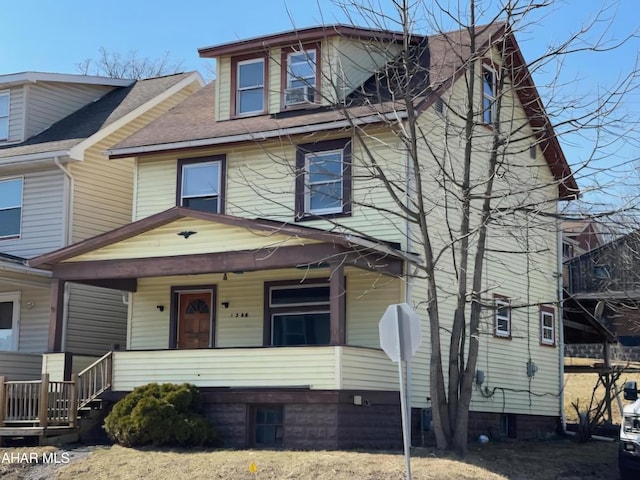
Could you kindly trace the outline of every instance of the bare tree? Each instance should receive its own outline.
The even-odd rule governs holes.
[[[603,36],[590,43],[583,37],[604,18],[607,10],[599,11],[585,28],[546,50],[538,59],[524,61],[514,33],[527,27],[527,19],[554,2],[525,0],[493,2],[491,11],[479,9],[487,3],[471,0],[455,9],[450,2],[391,0],[392,10],[381,9],[379,2],[353,1],[338,2],[352,21],[379,29],[397,31],[392,49],[387,38],[367,47],[370,62],[353,58],[351,67],[380,64],[380,58],[390,59],[356,91],[334,71],[324,77],[323,84],[331,84],[334,90],[324,100],[340,111],[358,154],[353,156],[353,208],[362,212],[373,211],[403,238],[407,250],[420,254],[420,261],[411,261],[409,274],[414,306],[429,319],[429,389],[437,447],[466,452],[471,401],[474,390],[484,398],[510,389],[506,386],[491,389],[478,385],[476,374],[479,353],[497,333],[496,319],[506,305],[523,319],[517,335],[528,354],[526,387],[512,393],[533,397],[561,396],[560,386],[553,391],[536,391],[531,382],[535,374],[531,353],[538,334],[537,312],[541,305],[558,304],[561,290],[557,260],[559,222],[563,217],[562,201],[577,197],[576,179],[589,179],[594,192],[612,185],[592,179],[605,152],[621,133],[630,133],[637,123],[626,114],[617,114],[623,98],[636,88],[636,67],[633,63],[617,83],[595,95],[575,98],[560,95],[562,79],[556,77],[538,89],[531,75],[545,67],[560,73],[565,57],[572,54],[601,52],[615,48],[633,36],[614,42]],[[278,156],[272,150],[269,171],[252,171],[248,165],[241,179],[263,198],[275,201],[283,191],[255,183],[254,178],[276,178],[286,171],[305,176],[286,155]],[[591,133],[592,153],[574,164],[572,173],[567,167],[557,137]],[[366,236],[363,226],[338,217],[317,219],[326,227]],[[522,290],[505,304],[495,300],[498,292],[517,289]],[[620,207],[607,205],[593,216],[609,214]],[[373,192],[385,191],[389,201],[383,204]],[[633,210],[637,202],[629,200],[623,208]]]
[[[104,76],[112,78],[135,79],[140,79],[156,77],[176,73],[182,72],[182,62],[176,62],[171,59],[168,51],[158,58],[141,57],[136,50],[131,50],[125,54],[113,51],[109,51],[102,46],[99,50],[99,56],[95,59],[86,59],[76,64],[77,71],[84,75],[95,75]]]

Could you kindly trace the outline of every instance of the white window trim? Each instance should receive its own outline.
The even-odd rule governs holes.
[[[482,68],[482,120],[484,124],[491,125],[495,124],[497,116],[497,98],[498,94],[497,92],[498,84],[497,86],[498,78],[497,71],[491,66],[483,63]],[[490,72],[492,76],[491,90],[493,94],[490,96],[485,93],[485,72]],[[485,99],[490,101],[489,115],[490,117],[488,122],[485,118],[487,110],[485,107]]]
[[[11,351],[18,351],[19,341],[20,308],[21,307],[20,302],[21,296],[20,292],[8,292],[4,293],[0,293],[0,302],[13,302],[12,317],[12,342]]]
[[[511,306],[510,302],[506,299],[500,298],[494,298],[494,307],[495,311],[494,316],[494,332],[497,337],[506,338],[511,336],[512,323],[512,317]],[[499,320],[506,320],[508,328],[507,330],[499,329]],[[508,315],[504,316],[499,314],[500,307],[507,307]]]
[[[4,235],[5,236],[0,235],[0,239],[9,239],[20,238],[22,233],[22,225],[24,205],[24,176],[17,176],[19,177],[0,178],[0,185],[4,182],[19,180],[21,181],[21,190],[20,201],[19,205],[11,206],[7,208],[0,208],[0,210],[4,210],[19,207],[21,211],[20,212],[20,223],[19,227],[18,232],[14,234]]]
[[[185,198],[186,199],[209,197],[213,197],[214,195],[184,195],[186,178],[185,172],[188,168],[192,167],[196,168],[208,165],[217,166],[218,172],[217,192],[215,195],[218,200],[218,206],[217,213],[222,212],[221,197],[221,186],[222,166],[222,162],[218,160],[218,161],[187,163],[182,166],[182,183],[180,187],[180,205],[183,206]]]
[[[555,345],[555,316],[554,312],[547,309],[540,309],[540,341],[542,345],[547,345],[551,346]],[[551,326],[549,327],[545,326],[544,321],[545,317],[551,317]],[[549,339],[545,338],[544,332],[551,332],[551,338]]]
[[[287,58],[287,69],[286,73],[287,77],[287,88],[292,88],[292,82],[296,80],[303,80],[307,84],[306,86],[316,89],[317,83],[317,77],[316,73],[317,65],[317,51],[314,47],[310,49],[304,49],[299,51],[295,51],[288,53]],[[295,77],[290,73],[292,73],[291,66],[291,57],[300,55],[304,54],[309,57],[312,51],[313,53],[313,68],[314,66],[313,76],[307,77]],[[309,82],[308,79],[310,79],[313,78],[313,82]]]
[[[0,118],[6,118],[7,120],[7,129],[6,136],[2,136],[2,132],[0,132],[0,142],[5,142],[9,140],[9,133],[10,127],[9,123],[11,106],[11,98],[9,89],[4,91],[0,91],[0,97],[7,97],[8,106],[7,111],[7,115],[5,116],[0,116]]]
[[[236,69],[236,115],[240,116],[251,115],[264,112],[265,110],[265,102],[264,95],[266,87],[265,85],[266,81],[265,68],[266,62],[265,58],[259,57],[261,58],[250,59],[237,62]],[[263,77],[262,84],[248,87],[240,87],[240,67],[252,63],[262,63],[262,73]],[[240,93],[243,91],[257,90],[258,88],[263,92],[262,104],[262,108],[258,110],[242,112],[240,110]]]
[[[304,208],[305,213],[317,215],[322,215],[339,213],[343,213],[345,199],[344,198],[344,149],[334,149],[336,150],[319,151],[306,154],[305,157]],[[341,170],[341,174],[339,179],[311,183],[310,174],[310,159],[320,157],[327,155],[336,154],[340,154]],[[311,194],[312,186],[319,185],[334,184],[339,183],[341,196],[339,205],[333,208],[315,209],[311,209]]]

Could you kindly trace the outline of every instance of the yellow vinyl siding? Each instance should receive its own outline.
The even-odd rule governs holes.
[[[268,113],[272,114],[280,112],[281,108],[282,93],[282,63],[281,56],[282,52],[280,48],[274,48],[270,50],[268,60],[268,76],[265,87],[267,90],[267,109]]]
[[[226,214],[251,218],[262,217],[293,223],[295,215],[295,146],[288,143],[258,142],[225,148],[220,148],[203,151],[199,156],[227,154]],[[398,212],[396,206],[384,188],[378,181],[366,179],[370,174],[368,161],[358,141],[353,141],[353,194],[354,202],[352,215],[341,219],[340,223],[361,233],[385,240],[405,243],[405,229],[400,219],[389,212]],[[177,156],[160,155],[139,162],[136,215],[137,220],[176,205]],[[393,134],[387,131],[372,129],[366,141],[368,146],[375,151],[381,164],[395,181],[403,182],[406,169],[406,157],[404,151],[399,147]],[[319,220],[301,223],[301,225],[320,228],[331,228],[330,222]],[[335,133],[333,137],[321,136],[300,138],[297,142],[302,143],[336,138]]]
[[[282,348],[230,349],[216,349],[114,352],[113,361],[113,389],[117,391],[129,391],[137,386],[152,382],[165,383],[181,383],[188,382],[203,387],[308,387],[314,389],[336,389],[336,356],[333,347],[288,347]]]
[[[394,391],[398,389],[396,366],[386,358],[383,352],[352,347],[317,346],[313,347],[253,348],[243,349],[216,349],[113,352],[113,391],[127,391],[150,382],[165,383],[179,383],[188,382],[201,387],[276,387],[307,387],[313,390],[353,389]],[[370,365],[369,369],[364,369],[359,366]]]
[[[328,278],[328,269],[307,270],[291,269],[227,274],[227,281],[219,274],[191,276],[143,278],[139,280],[138,289],[130,301],[131,317],[129,349],[167,348],[169,336],[170,296],[171,287],[187,286],[192,287],[216,285],[217,299],[214,312],[216,329],[215,333],[216,347],[236,347],[259,346],[263,345],[264,305],[264,283],[279,280],[292,280],[308,278]],[[401,280],[366,273],[356,268],[347,268],[346,279],[348,289],[346,329],[348,344],[379,348],[378,335],[378,323],[388,303],[400,303]],[[157,305],[165,306],[163,313],[158,311]],[[222,307],[222,302],[229,302],[229,308]]]
[[[115,259],[141,258],[236,251],[253,250],[299,245],[311,245],[319,242],[291,235],[271,234],[266,232],[202,221],[190,218],[183,218],[128,239],[73,258],[69,261],[89,261]],[[197,232],[187,239],[177,234],[183,231]]]
[[[217,59],[216,94],[216,102],[215,106],[216,110],[216,121],[228,120],[231,116],[231,89],[233,88],[231,84],[231,57],[221,57]]]

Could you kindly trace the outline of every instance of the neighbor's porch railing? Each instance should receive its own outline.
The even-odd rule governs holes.
[[[36,426],[44,428],[51,426],[64,426],[75,427],[77,420],[77,401],[76,380],[75,376],[69,381],[49,381],[49,374],[43,374],[41,380],[23,381],[8,381],[0,375],[0,426],[10,425],[15,426]]]

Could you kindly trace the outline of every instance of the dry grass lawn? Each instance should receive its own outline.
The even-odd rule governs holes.
[[[54,478],[60,480],[136,480],[140,479],[171,480],[219,479],[246,480],[288,479],[293,480],[400,480],[404,478],[404,456],[400,453],[365,453],[328,451],[312,452],[278,451],[179,451],[144,449],[138,450],[115,446],[96,449],[88,458],[76,461],[57,470]],[[470,480],[485,479],[489,480],[510,479],[517,480],[598,479],[617,478],[616,443],[596,442],[580,445],[567,440],[552,440],[544,442],[494,443],[473,446],[464,461],[430,449],[417,449],[411,457],[413,480]],[[258,470],[253,474],[249,468],[253,461]]]
[[[567,373],[563,376],[565,381],[564,388],[564,412],[569,423],[577,423],[577,415],[575,409],[570,405],[578,399],[581,408],[586,408],[590,401],[593,392],[598,382],[598,375],[595,373]],[[630,372],[628,373],[623,373],[617,384],[621,392],[625,381],[632,380],[640,381],[640,373]],[[592,365],[598,361],[594,359],[566,358],[564,362],[568,365]],[[612,420],[614,424],[620,424],[621,414],[618,403],[615,399],[612,403]],[[595,391],[595,398],[600,399],[604,397],[604,389],[601,383]],[[620,400],[623,406],[626,402],[622,397],[622,393],[620,393]]]

